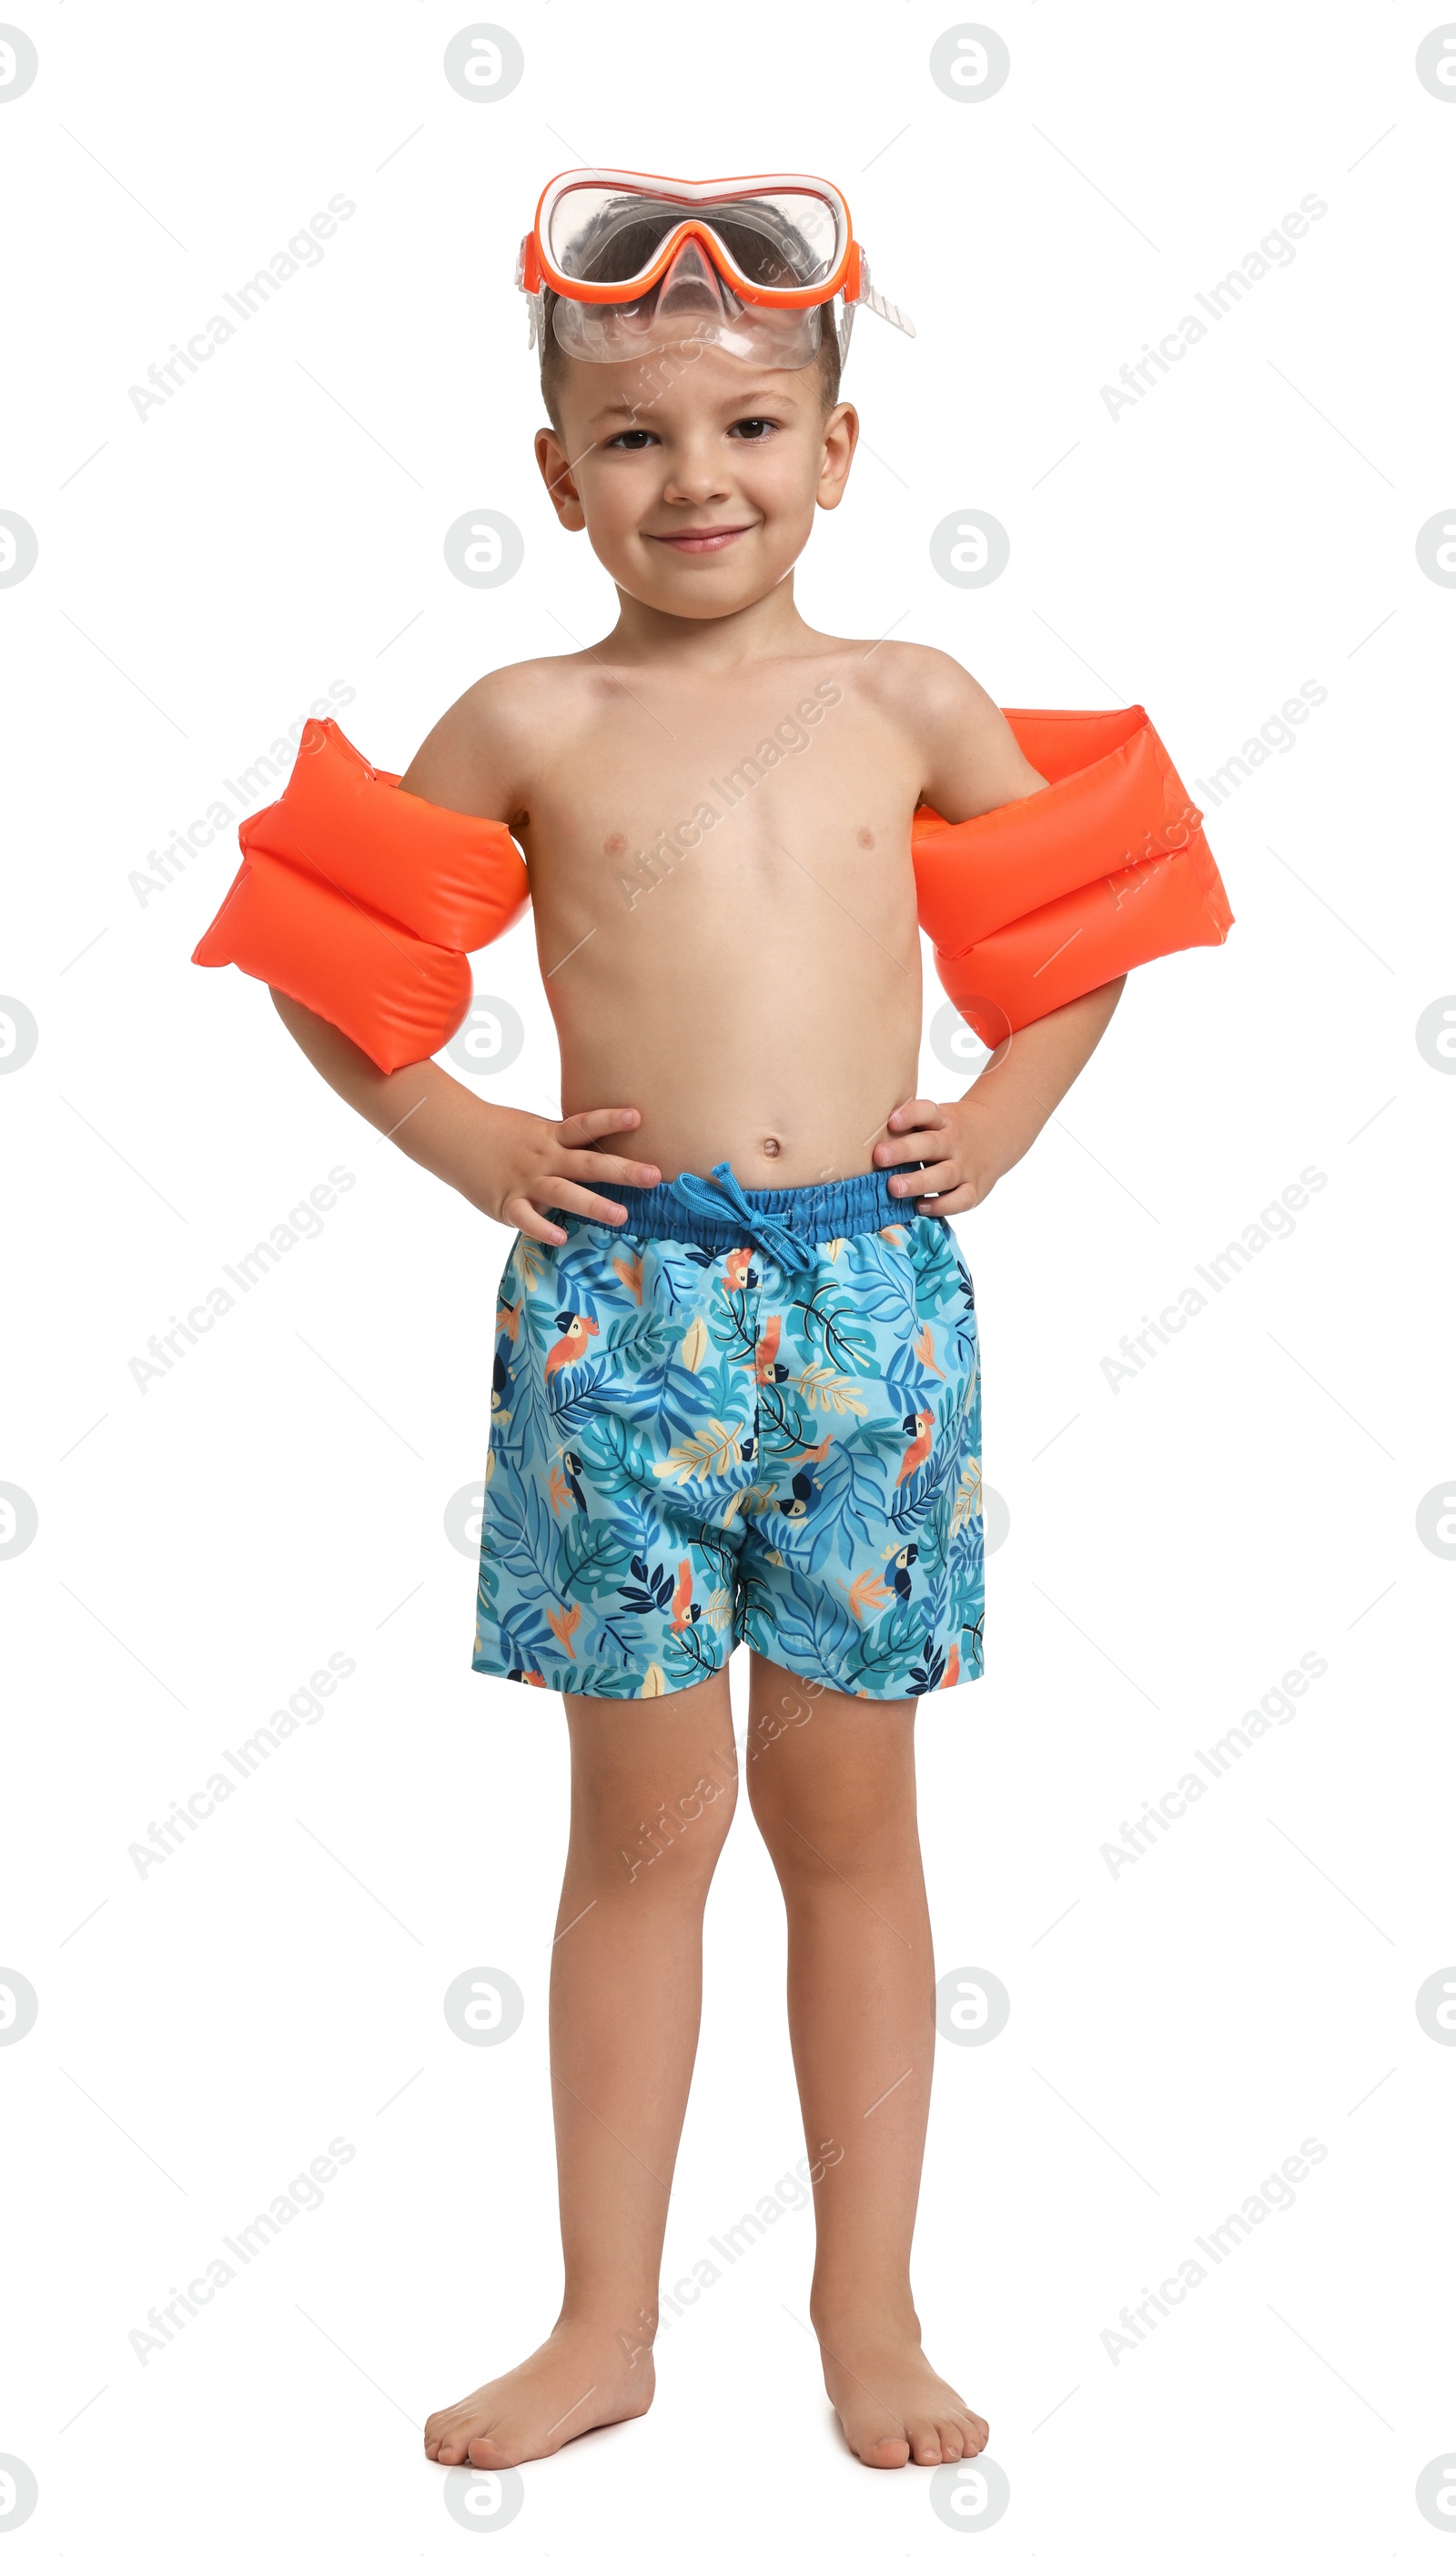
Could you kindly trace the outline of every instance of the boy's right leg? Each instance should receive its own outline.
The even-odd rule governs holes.
[[[426,2454],[442,2462],[495,2469],[546,2456],[585,2430],[645,2412],[653,2392],[652,2358],[666,2207],[696,2050],[701,2004],[701,1922],[706,1895],[737,1796],[727,1670],[697,1687],[644,1700],[565,1696],[572,1751],[571,1834],[552,1964],[551,2046],[565,2283],[562,2311],[546,2343],[526,2361],[427,2422]]]

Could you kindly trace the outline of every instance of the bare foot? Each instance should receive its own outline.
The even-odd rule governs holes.
[[[635,2346],[631,2364],[619,2335],[605,2328],[559,2325],[543,2347],[517,2366],[427,2421],[424,2446],[428,2457],[448,2466],[466,2462],[480,2469],[502,2469],[548,2456],[585,2431],[644,2414],[651,2402],[655,2383],[651,2348]]]
[[[931,2367],[916,2339],[881,2327],[834,2328],[819,2335],[827,2388],[842,2424],[849,2449],[865,2465],[884,2469],[958,2461],[978,2456],[989,2440],[989,2427]]]

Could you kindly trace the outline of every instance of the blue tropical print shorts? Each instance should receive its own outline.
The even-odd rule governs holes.
[[[947,1220],[906,1214],[881,1173],[824,1187],[743,1192],[723,1164],[711,1183],[691,1174],[650,1191],[599,1186],[630,1211],[625,1229],[568,1215],[563,1245],[516,1238],[499,1291],[473,1667],[487,1676],[610,1698],[650,1696],[694,1686],[722,1667],[740,1640],[777,1665],[846,1695],[905,1699],[981,1676],[984,1596],[979,1340],[972,1280]]]

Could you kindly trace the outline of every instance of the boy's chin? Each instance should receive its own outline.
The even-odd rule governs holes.
[[[767,551],[752,535],[728,550],[710,554],[650,555],[646,560],[603,561],[618,588],[643,606],[683,618],[713,619],[745,610],[773,592],[792,571],[803,543],[779,544]]]

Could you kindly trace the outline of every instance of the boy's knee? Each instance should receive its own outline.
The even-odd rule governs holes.
[[[711,1876],[732,1816],[735,1788],[730,1772],[721,1771],[701,1776],[687,1790],[669,1794],[632,1819],[615,1824],[623,1833],[613,1840],[612,1864],[619,1877],[634,1884],[650,1873],[672,1872],[683,1881],[704,1883]]]
[[[782,1880],[805,1884],[858,1882],[897,1866],[919,1851],[913,1786],[879,1779],[868,1782],[797,1783],[787,1778],[782,1766],[748,1770],[748,1791],[754,1817]]]

